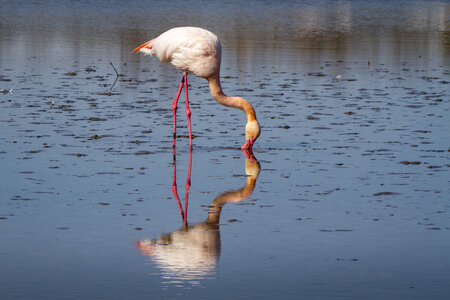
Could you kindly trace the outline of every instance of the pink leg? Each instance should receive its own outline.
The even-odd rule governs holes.
[[[183,77],[175,98],[172,104],[173,116],[173,147],[175,147],[176,139],[176,115],[178,99],[179,99],[183,86],[185,83],[185,76],[183,76]]]
[[[189,107],[188,92],[188,86],[187,77],[187,73],[185,73],[184,78],[185,91],[186,103],[186,113],[188,121],[189,139],[190,148],[192,148],[192,140],[191,121],[191,112]]]

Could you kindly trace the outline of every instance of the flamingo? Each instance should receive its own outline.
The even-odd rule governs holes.
[[[257,120],[254,108],[248,101],[241,97],[230,97],[224,94],[220,81],[221,49],[221,45],[219,40],[216,35],[209,31],[198,27],[177,27],[166,31],[156,38],[149,41],[141,45],[132,51],[132,53],[137,51],[149,55],[155,54],[161,62],[169,62],[176,68],[180,70],[184,73],[175,98],[172,104],[173,116],[173,147],[175,147],[176,131],[176,119],[177,103],[183,87],[185,88],[186,108],[186,113],[188,121],[189,139],[190,148],[192,148],[191,113],[189,107],[187,74],[192,73],[208,81],[211,94],[218,103],[230,107],[234,107],[242,110],[246,114],[247,120],[245,131],[245,136],[246,140],[240,149],[245,149],[252,150],[253,145],[260,134],[260,126]]]

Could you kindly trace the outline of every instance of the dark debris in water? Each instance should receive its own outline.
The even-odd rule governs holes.
[[[347,229],[337,229],[333,230],[329,229],[322,229],[317,231],[324,232],[353,232],[353,230]]]
[[[99,92],[95,94],[99,95],[108,96],[112,96],[121,95],[121,93],[115,92]]]
[[[385,196],[394,195],[398,195],[398,193],[392,192],[377,192],[379,193],[374,193],[373,196]]]
[[[11,199],[11,200],[18,201],[26,201],[35,200],[35,199],[23,197],[19,195],[15,195],[17,196],[13,196]]]
[[[236,219],[230,219],[226,221],[229,223],[240,222],[242,222]]]
[[[102,137],[96,134],[94,135],[93,135],[88,139],[91,140],[97,140],[102,138]]]
[[[306,75],[310,76],[321,77],[327,76],[327,75],[321,72],[310,72]]]
[[[64,231],[70,229],[70,227],[66,226],[62,226],[60,227],[56,227],[57,230],[63,230]]]
[[[408,161],[404,160],[406,161],[402,161],[399,163],[406,165],[419,165],[422,163],[419,161]]]
[[[97,122],[103,121],[106,121],[107,119],[96,117],[92,117],[87,120]]]
[[[355,262],[359,260],[355,258],[349,259],[341,258],[337,258],[336,261],[348,261]]]

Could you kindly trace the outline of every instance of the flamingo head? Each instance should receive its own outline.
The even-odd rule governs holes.
[[[253,145],[257,138],[259,137],[260,133],[260,126],[257,120],[255,119],[256,120],[249,121],[247,122],[246,127],[246,134],[245,132],[246,138],[246,142],[242,145],[241,149],[245,149],[252,150]]]

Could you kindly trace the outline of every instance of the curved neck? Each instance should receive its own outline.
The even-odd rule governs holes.
[[[233,107],[241,109],[245,113],[247,117],[247,121],[252,121],[256,120],[256,116],[255,111],[252,105],[248,101],[243,98],[239,97],[230,97],[224,94],[220,82],[220,76],[221,75],[217,74],[213,76],[208,78],[207,78],[212,96],[218,103],[229,107]]]
[[[216,197],[211,203],[207,221],[209,223],[218,225],[220,222],[220,217],[222,208],[226,203],[233,202],[238,202],[243,200],[249,197],[252,193],[255,187],[256,183],[257,176],[248,176],[245,186],[238,190],[226,192]]]

